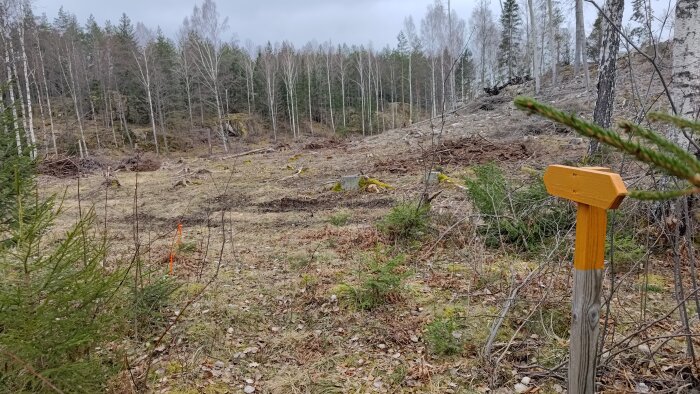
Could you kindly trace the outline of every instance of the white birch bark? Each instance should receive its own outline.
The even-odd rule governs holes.
[[[13,78],[12,75],[11,61],[8,43],[8,36],[5,25],[2,29],[5,53],[6,76],[7,74],[6,82],[9,94],[9,104],[12,109],[14,132],[15,130],[15,140],[17,147],[18,154],[22,155],[22,146],[21,135],[19,126],[14,94],[14,89],[12,83]]]
[[[137,65],[139,73],[139,79],[145,90],[146,90],[152,134],[156,151],[156,155],[160,153],[157,135],[151,84],[149,64],[149,47],[152,41],[150,32],[146,30],[145,26],[139,23],[136,30],[140,33],[142,41],[140,44],[139,53],[133,52],[132,53]]]
[[[26,106],[27,128],[25,131],[31,147],[30,155],[33,159],[37,157],[37,153],[36,138],[34,130],[32,105],[32,101],[29,80],[29,75],[25,41],[25,29],[24,22],[21,20],[19,30],[20,46],[26,92]],[[22,11],[24,11],[25,3],[23,1],[22,6]],[[20,13],[24,16],[24,12]]]
[[[671,87],[672,98],[677,111],[677,115],[689,119],[697,119],[700,108],[700,0],[678,0],[675,12],[675,26],[673,44],[673,81]],[[671,139],[687,149],[690,143],[677,128],[668,135]]]
[[[329,108],[331,124],[332,129],[335,134],[336,130],[333,112],[332,92],[331,77],[331,70],[332,64],[331,60],[332,54],[332,47],[329,43],[328,48],[326,54],[327,82],[328,90]]]
[[[54,151],[54,155],[58,155],[56,140],[56,136],[52,111],[51,104],[51,98],[49,93],[44,61],[43,55],[40,44],[38,33],[35,32],[35,39],[37,43],[37,52],[39,57],[39,61],[43,83],[44,91],[46,97],[47,109],[49,118],[52,143],[52,146]]]
[[[556,39],[552,0],[547,0],[548,24],[548,31],[549,47],[551,67],[552,86],[556,87],[557,85],[558,53],[556,47]]]
[[[540,90],[540,58],[537,52],[537,36],[538,38],[537,30],[536,17],[534,11],[533,0],[528,0],[528,6],[530,17],[530,25],[532,30],[530,36],[530,41],[531,51],[533,58],[533,76],[535,80],[535,94],[538,94]]]

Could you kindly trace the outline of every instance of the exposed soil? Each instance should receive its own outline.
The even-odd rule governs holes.
[[[134,253],[134,224],[139,223],[140,259],[154,278],[167,273],[170,250],[178,223],[183,224],[183,242],[187,244],[174,258],[175,273],[182,286],[163,313],[172,321],[181,316],[157,352],[141,342],[126,340],[131,371],[121,376],[123,387],[130,387],[130,375],[141,376],[145,355],[153,354],[150,382],[152,392],[211,393],[240,393],[248,385],[258,393],[512,393],[525,376],[529,379],[528,392],[563,393],[565,371],[554,367],[567,364],[567,330],[570,319],[571,273],[569,259],[574,234],[562,231],[560,248],[543,260],[486,247],[476,228],[478,221],[464,189],[445,183],[430,186],[429,195],[440,192],[430,205],[432,220],[425,239],[401,245],[386,240],[376,225],[397,202],[415,199],[424,192],[423,170],[433,162],[454,179],[469,175],[469,166],[493,161],[506,170],[508,178],[555,163],[579,164],[587,144],[566,130],[516,111],[510,102],[519,89],[532,89],[531,85],[506,88],[499,96],[475,100],[447,117],[438,139],[434,125],[424,122],[362,138],[343,140],[323,137],[276,146],[271,142],[239,143],[232,152],[263,151],[240,158],[228,153],[218,156],[153,159],[130,157],[119,163],[124,170],[112,174],[122,187],[104,188],[102,174],[93,173],[81,178],[81,188],[101,192],[77,194],[74,170],[45,170],[48,175],[69,177],[47,178],[42,193],[67,193],[58,230],[66,229],[86,206],[94,206],[100,233],[104,230],[112,242],[106,267],[129,263]],[[652,258],[644,261],[658,278],[648,292],[646,317],[639,317],[640,271],[615,277],[618,291],[611,305],[609,342],[615,342],[645,321],[660,319],[661,323],[644,334],[649,336],[683,332],[675,313],[665,315],[673,304],[672,264]],[[662,390],[671,379],[693,383],[681,340],[650,342],[659,357],[653,360],[634,346],[613,360],[603,374],[601,392],[635,392],[637,382]],[[369,264],[389,256],[402,255],[403,291],[389,294],[385,304],[369,311],[353,307],[347,289],[363,284]],[[541,98],[590,114],[595,96],[565,71],[566,87],[545,87]],[[375,177],[395,187],[380,193],[330,191],[341,176],[361,173]],[[490,362],[483,360],[484,345],[495,318],[520,282],[542,266],[542,273],[521,289],[498,334]],[[455,355],[436,354],[431,345],[439,336],[463,339]],[[460,327],[436,332],[429,324],[454,316]],[[183,177],[184,169],[199,169],[186,187],[172,188]],[[631,163],[625,166],[625,176],[639,177],[643,170]],[[215,278],[201,298],[186,304],[210,278]],[[700,332],[700,325],[695,318],[692,332]],[[75,168],[73,162],[54,168]],[[430,150],[432,140],[442,141]]]
[[[525,160],[534,153],[523,142],[491,142],[480,136],[471,136],[453,140],[449,140],[438,146],[432,151],[426,151],[423,155],[394,158],[377,162],[374,166],[374,171],[386,171],[392,173],[401,173],[418,171],[424,168],[426,164],[464,166],[494,162],[505,163]]]
[[[385,208],[394,204],[395,200],[392,198],[379,197],[373,198],[369,198],[365,195],[356,195],[357,198],[347,198],[348,196],[339,193],[335,193],[315,198],[311,197],[284,197],[277,200],[263,202],[256,205],[264,212],[281,212],[319,210],[325,210],[341,208]]]

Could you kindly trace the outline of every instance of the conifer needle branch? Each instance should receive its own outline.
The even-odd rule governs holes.
[[[673,176],[686,180],[696,187],[700,187],[700,172],[694,170],[689,164],[677,157],[669,155],[668,152],[658,151],[642,145],[638,142],[626,141],[617,133],[581,119],[572,114],[568,114],[527,97],[517,97],[514,102],[516,107],[531,114],[536,114],[556,122],[570,127],[583,136],[596,139],[604,143],[634,156],[641,161],[655,166]]]
[[[40,380],[48,387],[56,393],[62,394],[65,393],[53,384],[46,378],[38,372],[30,365],[19,357],[13,353],[9,351],[4,349],[0,349],[0,353],[1,352],[19,364],[32,375]]]

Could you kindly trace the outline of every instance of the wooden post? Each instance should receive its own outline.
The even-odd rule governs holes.
[[[607,223],[607,210],[617,208],[627,194],[626,188],[619,174],[609,172],[609,169],[600,167],[586,167],[582,168],[554,165],[547,168],[544,177],[545,186],[550,194],[573,201],[578,204],[577,212],[572,309],[572,319],[570,337],[570,356],[568,376],[568,394],[595,393],[595,376],[599,327],[600,300],[604,263],[606,229]]]

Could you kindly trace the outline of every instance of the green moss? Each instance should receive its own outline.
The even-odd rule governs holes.
[[[616,237],[614,244],[614,267],[616,272],[625,272],[631,269],[644,258],[646,251],[645,247],[637,243],[635,239],[631,236],[623,236],[621,237]],[[606,241],[606,248],[610,249],[610,243]]]
[[[183,370],[183,365],[178,361],[171,361],[167,363],[165,367],[165,371],[167,375],[173,375],[181,373]]]
[[[174,293],[174,298],[177,299],[184,300],[189,299],[200,293],[204,288],[205,285],[201,283],[186,283],[179,287]]]
[[[194,252],[197,250],[197,246],[196,242],[182,242],[178,247],[178,252],[186,252],[184,253]]]
[[[342,186],[340,182],[336,182],[331,189],[331,191],[335,192],[339,192],[343,191]]]
[[[394,187],[377,179],[369,177],[364,176],[360,178],[359,183],[359,187],[361,190],[365,190],[369,185],[374,185],[381,189],[394,189]]]
[[[667,285],[666,279],[662,276],[654,274],[648,274],[646,282],[646,290],[649,292],[660,293],[664,291]],[[641,277],[639,280],[639,285],[640,287],[644,286],[645,282],[645,278]]]

